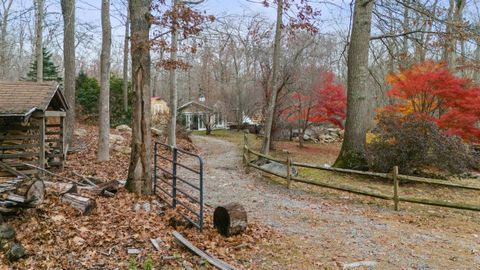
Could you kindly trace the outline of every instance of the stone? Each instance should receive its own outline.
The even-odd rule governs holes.
[[[346,264],[343,265],[343,269],[354,269],[358,268],[365,269],[375,269],[377,262],[373,261],[360,261],[362,262],[357,262]]]
[[[125,125],[120,125],[115,128],[115,129],[120,132],[124,132],[131,133],[132,131],[132,130],[129,126]]]
[[[87,136],[88,133],[87,130],[86,130],[82,128],[78,128],[80,129],[75,129],[74,131],[74,135],[79,137],[83,137]]]
[[[10,240],[14,239],[16,234],[14,229],[11,225],[4,223],[1,225],[0,226],[0,239],[9,240]]]
[[[25,248],[20,244],[18,243],[13,243],[9,250],[6,252],[6,256],[8,260],[12,262],[17,260],[25,256],[26,254]]]
[[[131,153],[131,147],[127,146],[119,145],[114,145],[113,144],[112,149],[115,151],[119,152],[123,154],[128,155]]]
[[[115,145],[122,144],[125,140],[125,138],[123,136],[115,134],[110,134],[109,138],[109,142],[110,146]]]
[[[266,170],[273,172],[280,175],[286,176],[287,174],[287,166],[284,164],[273,161],[267,160],[269,161],[264,162],[260,165],[259,166]],[[293,176],[297,176],[298,174],[298,172],[297,168],[292,166],[291,169],[291,175]]]

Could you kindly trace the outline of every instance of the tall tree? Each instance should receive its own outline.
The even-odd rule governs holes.
[[[1,36],[0,37],[0,77],[1,79],[5,79],[5,75],[7,67],[7,52],[6,54],[7,48],[7,40],[6,38],[7,34],[7,30],[9,19],[10,11],[11,5],[12,7],[13,0],[4,1],[6,0],[2,1],[2,8],[0,32]]]
[[[170,125],[168,133],[168,144],[172,146],[176,146],[176,130],[177,108],[178,103],[177,82],[177,70],[175,66],[169,70],[169,83],[170,105],[171,117],[170,121]],[[178,36],[178,19],[176,15],[178,10],[179,0],[172,0],[172,13],[173,13],[171,25],[171,47],[170,60],[172,64],[177,62]]]
[[[35,43],[35,57],[37,65],[37,69],[36,80],[38,82],[43,82],[43,47],[42,43],[43,35],[43,18],[44,0],[35,0],[35,19],[36,17],[35,24],[35,36],[36,34]]]
[[[128,110],[128,74],[129,52],[129,41],[130,15],[130,11],[127,4],[127,12],[125,24],[124,48],[123,63],[123,108],[126,113]]]
[[[131,154],[126,187],[129,191],[141,194],[152,194],[151,164],[151,105],[150,100],[151,96],[150,81],[150,48],[149,33],[151,22],[151,16],[149,12],[151,4],[151,0],[130,0],[129,5],[131,20],[131,48],[132,70],[132,82],[134,97],[132,128]]]
[[[283,5],[283,0],[277,0],[277,12],[274,43],[274,48],[272,60],[272,82],[271,84],[272,88],[268,105],[265,127],[265,131],[263,143],[262,147],[262,151],[264,154],[268,154],[270,149],[272,128],[273,124],[276,106],[277,94],[278,72],[281,53],[281,46],[282,30],[283,20],[282,20],[284,8]]]
[[[72,142],[73,132],[75,125],[75,0],[61,0],[61,6],[64,25],[63,49],[64,55],[64,91],[66,100],[70,108],[67,112],[66,121],[66,141],[68,145]]]
[[[191,35],[196,35],[202,30],[201,25],[206,19],[208,17],[188,6],[200,4],[206,0],[196,0],[192,1],[178,0],[172,0],[172,7],[170,11],[165,12],[166,16],[162,19],[164,20],[163,24],[168,21],[171,40],[170,48],[170,58],[166,66],[169,71],[169,80],[170,108],[171,114],[168,135],[168,144],[172,146],[176,146],[176,125],[178,101],[177,80],[177,68],[181,67],[184,69],[188,68],[188,64],[182,63],[178,60],[178,55],[179,35],[181,30],[184,39]]]
[[[110,0],[102,0],[101,14],[102,28],[102,46],[100,64],[100,84],[99,115],[99,134],[97,158],[100,161],[104,161],[109,160],[109,141],[110,119],[110,106],[109,102],[110,96],[110,69],[111,47],[111,41],[110,8]]]
[[[356,0],[355,2],[351,34],[348,52],[347,66],[348,70],[347,87],[347,114],[345,128],[345,135],[340,154],[333,166],[345,168],[365,169],[367,165],[365,156],[366,136],[368,125],[370,121],[369,110],[372,105],[371,98],[371,94],[367,87],[367,83],[369,76],[368,64],[369,52],[369,45],[371,30],[372,11],[374,0]]]

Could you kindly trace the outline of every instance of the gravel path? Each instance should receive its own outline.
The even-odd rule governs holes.
[[[283,248],[300,249],[303,256],[322,265],[333,262],[338,265],[360,261],[376,261],[376,269],[480,269],[480,256],[479,219],[474,216],[437,208],[428,208],[428,215],[416,215],[415,211],[403,210],[399,212],[392,211],[390,205],[377,200],[370,200],[366,203],[362,203],[363,197],[322,189],[312,192],[299,185],[289,190],[282,185],[276,184],[255,172],[246,175],[242,167],[241,154],[235,144],[209,137],[195,136],[193,141],[199,148],[205,163],[205,202],[213,206],[230,202],[241,202],[246,208],[250,219],[269,225],[293,242]],[[285,270],[293,267],[284,266]]]

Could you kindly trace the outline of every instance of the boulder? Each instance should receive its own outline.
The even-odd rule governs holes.
[[[114,145],[122,144],[125,140],[125,138],[123,136],[114,134],[110,134],[109,138],[109,142],[111,146]]]
[[[266,170],[273,172],[280,175],[287,176],[287,166],[284,164],[269,160],[258,160],[260,161],[256,162],[259,166]],[[293,176],[297,176],[298,172],[297,168],[292,166],[291,169],[291,175]]]
[[[112,147],[113,150],[119,152],[123,154],[129,155],[131,152],[131,147],[122,145],[114,144]]]
[[[74,135],[80,137],[84,137],[88,134],[87,130],[86,130],[82,128],[78,128],[80,129],[75,129],[74,131]]]
[[[9,250],[6,252],[6,256],[8,260],[12,262],[16,261],[20,259],[26,255],[26,251],[24,247],[19,243],[14,242],[11,246]]]
[[[132,130],[129,126],[125,125],[120,125],[115,128],[115,129],[120,132],[122,132],[131,133],[132,131]]]

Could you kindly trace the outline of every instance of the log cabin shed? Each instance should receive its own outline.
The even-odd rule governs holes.
[[[29,82],[0,82],[0,165],[4,165],[0,170],[0,177],[8,177],[12,174],[5,168],[5,164],[26,175],[33,175],[39,172],[33,168],[26,166],[25,163],[34,165],[43,168],[63,168],[67,148],[64,140],[65,128],[65,117],[68,106],[58,83],[47,82],[43,83]]]

